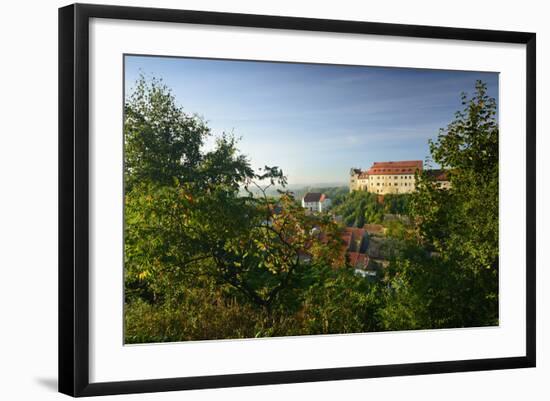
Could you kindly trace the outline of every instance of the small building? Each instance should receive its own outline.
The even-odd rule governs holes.
[[[451,188],[451,184],[448,175],[447,171],[440,169],[434,169],[430,170],[425,171],[435,182],[438,187],[442,189],[449,189]]]
[[[366,240],[367,238],[365,229],[361,228],[351,227],[345,227],[342,233],[342,239],[344,240],[347,252],[353,252],[364,253],[366,250],[367,244]]]
[[[343,242],[343,246],[342,253],[349,266],[353,267],[355,271],[361,270],[362,271],[369,267],[369,258],[366,252],[368,244],[366,232],[363,228],[346,227],[341,233],[341,238]]]
[[[324,193],[320,193],[308,192],[302,199],[302,207],[310,212],[318,213],[326,211],[331,205],[331,200]]]

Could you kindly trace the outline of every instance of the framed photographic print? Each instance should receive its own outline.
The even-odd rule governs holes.
[[[193,11],[76,4],[59,9],[59,391],[74,396],[83,396],[534,367],[535,359],[535,33],[530,33]]]

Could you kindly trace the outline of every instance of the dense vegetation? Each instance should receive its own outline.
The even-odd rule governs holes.
[[[496,103],[486,96],[484,84],[477,83],[475,97],[463,99],[464,109],[431,146],[434,161],[451,171],[452,190],[439,190],[428,176],[421,176],[418,192],[410,196],[387,196],[382,203],[373,195],[363,192],[347,193],[347,188],[338,188],[329,194],[334,202],[334,210],[351,226],[382,222],[385,214],[411,215],[412,219],[406,230],[387,223],[394,251],[388,268],[378,281],[368,280],[355,274],[341,254],[340,226],[328,215],[307,215],[298,203],[295,194],[281,189],[272,197],[272,188],[285,188],[286,178],[278,167],[268,166],[255,172],[246,157],[239,152],[237,139],[222,133],[212,151],[205,151],[203,145],[211,132],[204,121],[180,108],[170,90],[160,81],[140,78],[125,105],[125,341],[131,343],[332,333],[343,333],[403,329],[492,325],[498,322],[498,128],[494,120]]]
[[[342,217],[345,224],[351,227],[363,227],[364,224],[379,224],[383,222],[385,214],[400,215],[406,216],[410,214],[409,206],[411,196],[408,194],[389,194],[382,197],[376,194],[363,191],[356,191],[336,199],[334,203],[333,213]]]
[[[415,239],[407,242],[402,255],[392,262],[386,278],[392,289],[386,295],[385,305],[381,314],[383,327],[388,329],[484,326],[498,324],[498,273],[499,269],[498,226],[498,127],[495,117],[497,108],[496,101],[486,94],[486,85],[477,81],[475,95],[469,99],[464,94],[461,101],[465,109],[456,113],[455,120],[439,133],[437,140],[429,143],[432,159],[444,168],[448,169],[452,186],[451,190],[440,190],[426,173],[420,177],[418,188],[412,198],[412,215],[417,219]]]

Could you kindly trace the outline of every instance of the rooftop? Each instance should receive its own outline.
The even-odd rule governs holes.
[[[440,169],[434,169],[430,170],[426,170],[426,173],[437,181],[448,181],[448,176],[447,171]]]
[[[423,162],[420,160],[413,160],[411,161],[398,161],[378,162],[374,162],[370,169],[366,172],[370,175],[379,175],[402,174],[413,174],[417,171],[422,171],[423,167]]]
[[[348,254],[349,262],[352,267],[361,268],[365,268],[369,265],[369,260],[368,255],[362,253],[354,252],[349,252]]]
[[[325,200],[327,198],[325,194],[321,193],[313,192],[309,192],[304,195],[303,200],[305,202],[321,202]]]

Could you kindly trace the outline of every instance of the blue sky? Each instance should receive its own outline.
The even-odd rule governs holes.
[[[186,112],[199,114],[207,121],[214,135],[229,131],[242,138],[238,146],[249,158],[255,168],[266,165],[282,167],[291,184],[346,184],[350,167],[368,168],[374,161],[425,159],[429,154],[428,139],[436,137],[438,130],[453,120],[455,112],[460,109],[460,92],[473,93],[475,80],[480,79],[488,84],[489,94],[498,99],[498,73],[491,73],[354,66],[280,63],[156,57],[126,56],[125,84],[127,95],[141,72],[148,77],[162,78]]]

